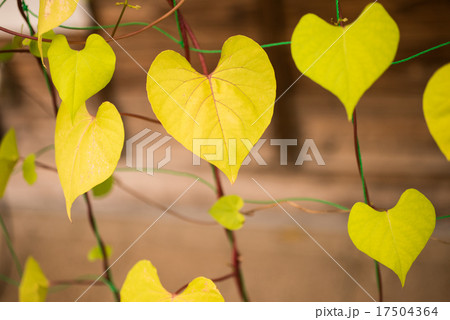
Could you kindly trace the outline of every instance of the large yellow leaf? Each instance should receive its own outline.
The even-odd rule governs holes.
[[[187,60],[176,52],[168,50],[158,55],[152,64],[148,74],[147,85],[148,98],[156,115],[168,133],[193,153],[216,166],[225,173],[231,182],[235,181],[242,162],[249,152],[248,146],[256,143],[271,121],[276,90],[276,83],[273,68],[264,50],[255,41],[243,36],[233,36],[224,43],[220,60],[215,70],[208,75],[203,75],[194,70]]]
[[[423,105],[424,115],[430,132],[440,149],[449,161],[450,161],[450,91],[450,63],[436,71],[429,81],[426,87],[423,98]]]
[[[178,295],[168,292],[162,285],[159,279],[156,269],[149,260],[142,260],[137,263],[128,273],[120,293],[122,302],[223,302],[224,300],[222,296],[212,281],[203,277],[199,277],[191,281],[184,291]]]
[[[348,223],[348,231],[351,239],[357,248],[382,264],[394,271],[398,276],[403,287],[405,282],[406,276],[412,264],[425,246],[435,228],[436,217],[434,208],[430,201],[421,193],[414,189],[409,189],[404,192],[395,206],[391,209],[383,211],[378,211],[361,202],[355,204],[351,210]]]
[[[49,285],[49,283],[46,277],[42,271],[38,263],[34,258],[30,256],[26,262],[24,271],[19,288],[19,302],[44,302],[46,298]]]
[[[68,19],[74,13],[77,6],[79,0],[40,0],[39,12],[38,21],[38,47],[40,52],[40,56],[43,57],[42,48],[42,38],[43,34],[57,27],[62,23]]]
[[[59,110],[56,122],[55,139],[55,156],[58,173],[65,197],[68,216],[71,220],[71,207],[74,200],[80,195],[88,191],[111,176],[117,165],[122,150],[124,139],[124,130],[122,120],[116,108],[110,102],[104,102],[99,108],[96,116],[89,115],[85,105],[78,110],[72,123],[69,107],[63,103]]]
[[[337,96],[344,105],[347,112],[348,119],[351,120],[353,112],[360,98],[383,73],[391,64],[395,56],[399,41],[399,31],[395,22],[380,3],[374,3],[368,5],[355,22],[344,27],[331,25],[314,14],[308,14],[302,17],[293,33],[291,48],[293,58],[299,70],[314,81]]]

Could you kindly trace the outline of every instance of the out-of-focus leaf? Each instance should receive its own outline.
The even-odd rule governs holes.
[[[224,300],[222,296],[212,281],[206,278],[202,277],[197,278],[190,282],[184,291],[178,295],[168,292],[162,285],[159,279],[156,269],[149,260],[141,260],[129,271],[121,290],[121,301],[124,302],[208,302],[223,302]]]
[[[23,176],[26,181],[29,185],[33,185],[36,181],[37,179],[37,175],[35,165],[35,154],[29,154],[25,159],[22,166],[22,170]]]
[[[92,190],[95,197],[101,197],[106,195],[110,193],[114,184],[114,180],[113,176],[110,176],[110,177],[100,184],[94,187]]]
[[[2,198],[4,194],[8,181],[13,170],[19,158],[18,148],[17,147],[15,131],[12,127],[4,136],[1,141],[0,148],[0,198]]]
[[[244,202],[240,196],[234,195],[229,195],[221,197],[210,209],[209,212],[212,217],[219,223],[226,228],[230,230],[235,230],[240,229],[243,225],[245,218],[239,211],[243,206]]]
[[[103,258],[103,256],[101,248],[98,245],[94,247],[88,252],[87,259],[91,262],[104,259]],[[112,247],[108,245],[106,245],[105,248],[107,258],[109,258],[112,254]]]
[[[49,286],[49,282],[44,274],[41,269],[38,263],[34,258],[30,256],[26,262],[24,271],[19,288],[19,302],[44,302],[46,298]]]

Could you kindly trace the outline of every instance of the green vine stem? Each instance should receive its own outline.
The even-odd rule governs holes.
[[[314,202],[328,205],[344,211],[350,211],[350,209],[344,206],[328,201],[314,198],[304,197],[288,197],[290,198],[286,198],[278,199],[274,201],[264,201],[258,200],[244,199],[244,202],[250,204],[260,204],[265,205],[281,203],[286,202],[292,202],[299,201]]]
[[[356,109],[353,114],[352,121],[353,126],[354,142],[355,154],[360,177],[361,179],[362,187],[364,195],[365,202],[367,205],[371,206],[367,184],[365,178],[362,160],[359,141],[358,136],[357,122]],[[375,266],[375,270],[376,280],[378,292],[378,301],[383,302],[382,280],[380,267],[378,261],[374,260]]]
[[[40,68],[45,80],[52,102],[55,117],[57,115],[58,107],[57,102],[56,91],[53,85],[49,75],[47,71],[40,58],[35,57],[35,59]],[[32,26],[29,19],[28,11],[28,7],[24,0],[17,0],[17,5],[20,13],[26,22],[29,28],[30,34],[32,36],[36,33]]]
[[[360,176],[364,195],[365,203],[370,206],[371,206],[367,184],[365,179],[362,160],[359,141],[358,136],[357,126],[357,122],[356,109],[353,114],[352,122],[353,124],[354,142],[355,154],[358,168]],[[378,292],[378,301],[383,302],[382,280],[380,267],[378,261],[374,260],[375,266],[375,270],[376,280]]]
[[[0,281],[2,281],[8,284],[9,284],[19,287],[20,285],[21,284],[17,281],[5,275],[1,274],[0,275]]]
[[[358,136],[358,129],[357,124],[356,109],[353,114],[352,121],[353,126],[354,146],[357,165],[359,172],[359,173],[361,180],[365,203],[369,205],[370,206],[371,205],[367,185],[365,178],[360,147]]]
[[[0,225],[2,229],[3,234],[8,248],[14,261],[17,271],[21,279],[23,272],[23,270],[20,262],[16,253],[12,242],[8,231],[5,223],[1,214],[0,215]]]
[[[110,288],[113,294],[116,301],[119,302],[120,298],[119,292],[117,288],[114,284],[112,279],[112,275],[109,264],[104,243],[100,235],[96,222],[93,212],[91,203],[89,197],[87,193],[83,194],[87,207],[87,211],[90,225],[96,238],[99,247],[102,253],[103,263],[103,268],[105,273],[105,277],[111,284]]]
[[[97,285],[104,285],[108,286],[111,291],[115,290],[115,285],[105,278],[97,275],[84,275],[86,276],[81,276],[74,279],[64,280],[53,280],[49,281],[50,283],[49,294],[58,292],[67,288],[74,285],[86,285],[90,286]]]

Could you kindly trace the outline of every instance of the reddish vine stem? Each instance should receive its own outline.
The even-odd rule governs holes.
[[[161,125],[161,122],[155,119],[150,118],[145,116],[129,113],[120,113],[121,116],[128,117],[136,118],[142,120],[157,124]]]
[[[190,60],[189,40],[190,39],[188,39],[186,27],[186,24],[181,14],[178,9],[177,15],[178,13],[178,19],[180,27],[181,36],[183,41],[183,45],[185,57],[189,62]],[[174,1],[170,0],[167,0],[167,1],[171,7],[174,7]]]
[[[180,2],[173,8],[165,14],[152,22],[146,26],[137,30],[137,31],[132,32],[113,38],[104,39],[108,42],[115,41],[131,37],[140,33],[154,26],[170,16],[172,14],[186,1],[184,0],[180,0]],[[14,31],[0,26],[0,31],[13,35],[33,40],[38,40],[38,37],[31,36]],[[74,44],[85,44],[85,41],[68,41],[69,43]],[[42,39],[43,42],[51,42],[51,39]]]
[[[214,282],[214,283],[221,282],[234,277],[235,275],[234,271],[233,273],[228,274],[224,276],[212,279],[210,280]],[[189,284],[185,284],[185,285],[178,289],[175,293],[175,295],[177,295],[181,293],[188,285]]]
[[[189,25],[187,24],[180,12],[180,20],[182,21],[187,33],[192,41],[193,45],[196,49],[200,49],[200,47],[198,41]],[[198,52],[198,56],[203,70],[204,74],[207,75],[209,74],[207,67],[205,58],[203,53],[202,52]]]
[[[250,302],[248,295],[246,291],[245,284],[241,267],[241,257],[239,252],[236,238],[235,234],[232,230],[224,229],[232,247],[232,263],[234,271],[234,275],[237,287],[238,287],[241,298],[244,302]],[[220,174],[218,168],[212,165],[214,169],[213,169],[216,184],[217,194],[217,198],[219,199],[224,196],[224,192],[220,178]]]
[[[0,54],[11,53],[29,53],[31,52],[27,49],[2,49],[1,51],[0,49]]]
[[[35,160],[35,166],[40,168],[55,172],[57,172],[57,169],[53,167],[39,161]]]
[[[169,210],[163,205],[141,194],[126,186],[122,181],[115,177],[114,182],[119,188],[128,194],[139,200],[144,203],[152,207],[155,207],[163,211],[167,211],[167,213],[181,220],[191,223],[199,225],[205,225],[210,226],[215,224],[214,222],[204,221],[193,219],[189,217],[183,215],[171,209]]]
[[[17,32],[14,31],[0,26],[0,31],[2,31],[9,34],[33,40],[38,40],[37,37],[31,36]],[[45,42],[50,42],[53,40],[47,39],[41,39]]]
[[[245,284],[241,267],[241,257],[239,252],[236,238],[234,232],[228,229],[224,229],[229,240],[232,248],[232,264],[234,269],[233,276],[235,279],[241,298],[244,302],[250,301],[248,295],[246,291]],[[179,10],[178,11],[178,15],[180,23],[182,33],[188,35],[193,45],[196,49],[200,49],[199,43],[192,30],[188,24]],[[217,199],[221,198],[224,194],[223,188],[221,183],[219,171],[217,167],[213,166],[214,170],[214,174],[217,192]],[[204,56],[201,52],[198,52],[200,62],[202,66],[204,74],[208,76],[208,72],[206,62]],[[183,39],[187,37],[184,35]]]

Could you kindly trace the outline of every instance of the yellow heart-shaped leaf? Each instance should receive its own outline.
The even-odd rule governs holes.
[[[99,108],[96,117],[89,114],[85,105],[78,110],[72,122],[69,108],[63,103],[58,112],[55,133],[55,157],[58,173],[65,197],[68,216],[71,220],[71,207],[73,202],[79,195],[83,194],[110,177],[115,169],[120,157],[124,141],[124,129],[122,120],[118,111],[110,102],[104,102]]]
[[[425,246],[435,228],[436,217],[434,208],[430,201],[422,194],[418,191],[414,189],[408,189],[403,193],[395,207],[389,210],[381,211],[377,211],[365,204],[360,202],[355,204],[351,210],[348,223],[348,230],[350,238],[357,248],[369,256],[383,264],[395,272],[398,276],[403,287],[405,282],[406,276],[412,264]]]
[[[49,283],[38,263],[34,258],[30,256],[27,260],[25,266],[23,275],[20,283],[19,290],[19,302],[44,302],[46,298],[49,285]]]
[[[43,34],[57,27],[62,23],[68,19],[75,11],[79,0],[40,0],[39,12],[38,19],[38,30],[37,34],[38,38],[38,46],[41,58],[43,57],[42,46],[42,40]]]
[[[276,90],[276,82],[273,68],[264,50],[254,41],[244,36],[233,36],[224,43],[220,60],[215,70],[208,75],[203,75],[194,70],[186,59],[174,51],[165,51],[158,55],[152,64],[148,74],[147,85],[148,98],[156,115],[168,133],[189,150],[217,167],[224,172],[231,182],[235,181],[242,162],[248,154],[251,147],[256,143],[271,121]]]
[[[203,277],[199,277],[191,281],[184,291],[179,295],[168,292],[162,285],[159,279],[156,269],[149,260],[143,260],[136,263],[128,273],[120,293],[122,302],[223,302],[224,300],[222,296],[212,281]]]
[[[442,152],[450,162],[450,133],[449,129],[450,125],[450,63],[436,71],[429,81],[426,87],[423,98],[423,108],[425,119],[431,134]]]
[[[70,110],[72,120],[77,111],[85,102],[89,98],[105,87],[111,79],[114,73],[116,58],[114,52],[107,42],[100,36],[96,34],[92,34],[88,38],[84,49],[79,51],[71,49],[65,36],[61,35],[56,36],[51,45],[48,51],[48,56],[53,82],[62,100]]]
[[[380,3],[372,3],[367,6],[355,22],[344,27],[331,25],[313,14],[308,14],[302,17],[295,29],[292,38],[291,50],[293,58],[299,70],[314,81],[337,96],[344,105],[347,112],[348,119],[351,120],[354,109],[361,97],[391,64],[395,56],[399,41],[399,31],[395,22]]]
[[[228,195],[222,197],[216,201],[216,203],[210,208],[209,213],[214,219],[224,227],[230,230],[236,230],[240,229],[245,221],[245,217],[238,211],[243,207],[244,203],[242,198],[236,195]]]
[[[25,180],[29,185],[33,185],[36,181],[37,180],[37,176],[35,164],[35,158],[36,158],[35,154],[30,154],[25,158],[22,166],[22,170],[23,176]]]

